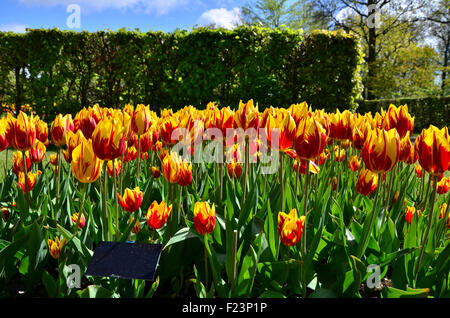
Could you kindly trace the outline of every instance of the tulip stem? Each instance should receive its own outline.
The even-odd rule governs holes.
[[[60,184],[61,162],[61,149],[62,148],[58,147],[57,157],[56,174],[56,207],[58,207],[59,199],[60,188]],[[59,218],[60,213],[59,212],[60,209],[58,209],[58,214],[57,218]]]
[[[103,203],[104,217],[105,237],[109,242],[110,237],[109,235],[108,220],[107,201],[107,167],[108,166],[104,165],[103,170],[104,175],[103,190]]]
[[[381,230],[385,222],[386,218],[386,217],[388,214],[388,209],[390,197],[390,193],[392,190],[393,181],[395,172],[394,173],[394,169],[392,169],[390,173],[390,178],[388,190],[384,208],[382,222],[380,228],[380,232],[379,234],[381,238]]]
[[[207,251],[206,244],[209,244],[207,243],[208,237],[206,233],[204,236],[205,243],[204,250],[204,254],[205,272],[205,286],[206,294],[208,294],[208,274],[208,264],[207,255],[208,257]]]
[[[117,159],[113,159],[113,164],[114,182],[114,191],[115,203],[116,221],[116,238],[118,242],[120,238],[119,235],[119,215],[118,208],[117,185],[117,174],[115,164],[115,160]]]
[[[429,176],[429,180],[428,182],[427,189],[424,199],[423,197],[423,202],[421,202],[421,205],[423,211],[426,207],[428,199],[430,187],[431,187],[432,178],[433,177]]]
[[[7,148],[6,151],[6,156],[5,171],[4,178],[5,180],[7,175],[8,169],[8,162],[9,148]]]
[[[231,280],[232,278],[231,289],[231,295],[233,296],[236,280],[236,267],[237,259],[236,261],[237,255],[237,234],[238,236],[237,230],[234,230],[233,233],[233,250],[232,267]]]
[[[26,194],[25,195],[27,203],[28,211],[30,208],[29,189],[28,184],[28,171],[26,161],[26,155],[25,151],[22,151],[23,157],[24,172],[25,186]]]
[[[139,178],[140,168],[140,158],[141,154],[139,153],[141,153],[140,149],[141,151],[140,142],[140,136],[138,136],[138,149],[137,164],[136,181],[136,185],[139,186],[138,182]]]
[[[284,172],[284,158],[282,154],[279,155],[281,155],[280,160],[280,177],[281,195],[281,204],[280,211],[284,211],[284,182],[283,178]]]
[[[308,195],[310,179],[310,169],[309,160],[307,160],[306,167],[305,183],[304,202],[303,215],[305,216],[302,237],[303,253],[302,257],[303,257],[304,262],[301,268],[302,286],[303,298],[307,297],[306,296],[307,291],[306,280],[306,270],[305,265],[306,267],[305,259],[306,261],[307,248],[306,243],[307,219]]]
[[[245,145],[245,150],[244,157],[245,155],[244,165],[244,172],[242,182],[242,193],[241,206],[241,210],[242,210],[244,202],[245,202],[246,190],[247,179],[248,169],[248,150],[249,152],[248,145],[248,141],[247,139],[244,141]]]
[[[370,217],[369,225],[366,230],[363,234],[363,236],[362,240],[361,240],[356,253],[357,258],[360,259],[364,253],[368,243],[368,240],[372,231],[372,227],[375,215],[376,207],[378,202],[381,183],[377,188],[375,197]],[[383,183],[383,181],[380,182]]]
[[[340,176],[340,170],[341,172],[340,165],[340,151],[341,151],[340,147],[340,143],[338,141],[338,152],[337,169],[337,177],[336,194],[340,193],[339,192]]]
[[[426,247],[428,240],[429,233],[433,222],[434,220],[434,207],[437,189],[437,176],[436,176],[431,177],[430,175],[430,182],[433,177],[434,179],[433,190],[430,209],[429,217],[429,221],[425,235],[420,252],[419,256],[416,261],[414,286],[416,286],[421,263],[424,251]],[[425,205],[424,208],[426,207]]]
[[[82,198],[80,206],[78,215],[77,222],[75,225],[74,232],[73,236],[75,236],[79,227],[79,225],[84,213],[84,207],[85,199],[86,195],[87,183],[84,183],[82,189]],[[93,220],[90,221],[93,222]]]

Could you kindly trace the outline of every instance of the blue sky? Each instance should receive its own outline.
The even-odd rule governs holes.
[[[77,31],[93,31],[109,29],[114,30],[124,27],[131,29],[139,28],[141,31],[158,30],[169,32],[179,28],[188,30],[196,25],[206,25],[212,23],[229,28],[239,23],[240,17],[240,8],[249,2],[248,0],[0,0],[0,31],[24,32],[25,28],[51,28],[56,27],[63,30],[70,29],[67,22],[73,11],[67,12],[68,6],[72,4],[78,5],[80,9],[80,28],[72,28]]]

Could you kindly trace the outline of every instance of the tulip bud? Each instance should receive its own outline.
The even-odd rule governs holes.
[[[49,239],[48,240],[49,252],[51,256],[55,259],[58,259],[60,256],[61,251],[66,242],[66,238],[61,241],[60,242],[58,237],[56,237],[54,241]]]
[[[301,120],[297,129],[295,141],[295,149],[298,156],[302,159],[308,160],[312,160],[319,156],[323,152],[326,145],[327,139],[326,131],[325,130],[320,123],[318,123],[314,118],[306,117]]]
[[[137,211],[140,207],[142,203],[143,197],[143,195],[138,186],[136,188],[132,190],[128,188],[126,188],[123,197],[121,197],[118,193],[117,196],[119,201],[119,205],[121,206],[124,211],[131,213]]]
[[[420,213],[420,210],[416,210],[414,206],[412,207],[408,206],[406,207],[405,216],[405,220],[410,224],[411,224],[413,216],[417,213],[418,217]]]
[[[16,120],[12,116],[8,117],[9,124],[8,126],[9,132],[7,132],[7,138],[10,145],[17,150],[22,151],[26,151],[32,148],[35,142],[36,138],[36,128],[33,119],[29,117],[21,111]]]
[[[154,200],[147,212],[146,217],[147,223],[150,228],[155,230],[161,228],[165,225],[172,210],[172,205],[168,206],[167,205],[164,200],[159,204],[155,201]]]
[[[114,176],[113,164],[114,164],[115,174],[116,176],[120,174],[122,166],[121,160],[117,159],[113,159],[115,160],[108,161],[107,166],[107,172],[109,176],[113,178]]]
[[[152,124],[152,120],[150,111],[148,106],[147,106],[140,104],[136,107],[131,120],[131,126],[132,130],[136,135],[140,136],[147,132]]]
[[[297,217],[297,211],[294,207],[288,215],[283,212],[279,212],[278,217],[278,233],[281,239],[281,243],[287,246],[293,246],[297,244],[301,237],[303,232],[304,224],[305,220],[305,216]]]
[[[212,232],[214,229],[216,222],[215,207],[214,202],[211,207],[208,202],[196,202],[194,206],[194,214],[193,219],[195,228],[200,235],[206,235]]]
[[[160,168],[158,167],[151,167],[151,171],[153,178],[158,179],[160,177],[161,173]]]
[[[85,218],[84,214],[83,213],[80,221],[78,225],[79,228],[82,229],[84,227],[86,219]],[[76,225],[78,222],[79,213],[74,213],[71,217],[72,222]]]
[[[71,115],[65,115],[64,117],[60,114],[58,114],[53,122],[51,126],[51,139],[53,144],[57,147],[61,147],[66,145],[66,135],[69,130],[72,131],[74,130],[74,126]]]
[[[364,196],[370,195],[377,188],[378,184],[378,175],[374,173],[373,173],[369,170],[363,168],[360,172],[359,176],[358,176],[356,188],[358,193],[359,193]]]
[[[358,160],[358,159],[357,155],[353,155],[355,156],[350,157],[348,164],[349,169],[354,172],[358,170],[359,170],[361,164],[361,160]]]
[[[41,171],[35,172],[37,173],[28,172],[27,177],[27,181],[25,181],[25,174],[24,172],[20,172],[19,175],[18,185],[19,189],[26,193],[26,187],[25,182],[29,183],[28,184],[28,191],[30,192],[34,188],[36,181],[38,175],[41,175]]]

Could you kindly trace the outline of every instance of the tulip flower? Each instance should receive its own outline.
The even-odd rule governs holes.
[[[314,118],[306,117],[301,120],[297,129],[295,141],[295,149],[298,157],[302,159],[308,160],[312,160],[319,156],[323,152],[326,145],[327,139],[326,131],[325,130],[320,123],[318,123]]]
[[[358,170],[359,170],[361,164],[361,160],[358,160],[358,156],[357,155],[353,155],[355,156],[350,157],[348,164],[349,169],[354,172]]]
[[[155,201],[153,201],[147,212],[146,217],[147,223],[150,228],[155,230],[161,228],[165,225],[172,210],[172,205],[168,206],[167,205],[165,201],[164,200],[159,204]]]
[[[399,161],[401,161],[407,163],[410,158],[414,149],[410,139],[410,135],[409,130],[404,137],[400,140],[400,148]]]
[[[112,160],[108,161],[107,166],[107,172],[109,176],[113,178],[114,177],[114,173],[113,166],[114,164],[115,174],[116,176],[120,174],[122,166],[121,160],[117,159]]]
[[[279,132],[279,147],[280,151],[284,151],[290,149],[296,136],[296,126],[294,118],[290,114],[289,112],[283,112],[281,117],[278,122]]]
[[[443,204],[440,208],[440,214],[439,219],[443,219],[445,216],[445,214],[447,210],[447,203],[443,203]],[[450,229],[450,214],[449,214],[447,219],[446,221],[446,225],[447,229]]]
[[[251,100],[244,104],[242,101],[240,101],[238,110],[235,112],[234,117],[235,123],[237,128],[241,128],[245,130],[249,128],[259,129],[259,115],[258,106],[255,107],[253,100]]]
[[[415,145],[415,150],[417,153],[419,162],[423,169],[433,176],[440,175],[448,169],[450,164],[450,145],[447,136],[447,132],[444,128],[440,130],[431,124],[428,129],[423,129],[420,135],[416,138]]]
[[[125,154],[126,160],[126,162],[134,161],[137,157],[138,156],[137,149],[133,146],[126,148]]]
[[[10,209],[9,211],[8,207],[1,207],[0,210],[2,214],[2,219],[3,217],[4,222],[7,222],[10,216]]]
[[[150,130],[139,137],[140,138],[140,151],[143,154],[147,153],[151,148],[152,144],[153,136],[153,131],[151,128]],[[139,146],[138,144],[137,144],[134,145],[137,147]]]
[[[13,173],[17,175],[18,176],[20,172],[25,172],[24,166],[23,153],[21,152],[14,152],[13,157]],[[31,171],[31,159],[29,151],[25,152],[26,159],[27,171]]]
[[[444,177],[437,184],[437,193],[443,195],[441,194],[445,194],[449,191],[450,187],[450,178]]]
[[[180,178],[181,160],[178,155],[179,154],[174,153],[170,153],[170,155],[166,155],[163,160],[163,174],[166,180],[170,183],[178,183],[178,182]]]
[[[137,211],[140,207],[142,203],[143,198],[143,194],[140,190],[138,186],[136,188],[132,190],[128,188],[126,188],[123,197],[118,194],[117,195],[119,202],[120,206],[127,212],[131,213]]]
[[[160,168],[158,167],[151,167],[151,171],[153,178],[158,179],[160,177],[161,173]]]
[[[172,135],[175,129],[179,128],[179,124],[176,118],[172,117],[168,117],[163,120],[160,127],[160,136],[163,143],[167,146],[173,145],[178,141],[174,139],[172,139]]]
[[[32,149],[29,151],[32,163],[40,163],[43,159],[45,155],[46,151],[46,147],[41,141],[37,140],[36,140],[36,142]]]
[[[328,149],[324,149],[326,150],[320,154],[319,159],[319,165],[323,165],[327,159],[328,160],[330,157],[330,151]]]
[[[74,126],[72,118],[73,117],[69,114],[64,116],[64,117],[60,114],[58,114],[52,124],[50,130],[52,143],[57,147],[61,147],[66,145],[66,135],[69,130],[74,132]]]
[[[419,165],[415,165],[415,172],[418,178],[421,178],[422,176],[423,170],[421,166]]]
[[[399,134],[400,138],[404,138],[408,132],[413,134],[414,126],[414,118],[411,118],[410,114],[408,113],[408,109],[407,105],[397,107],[391,104],[389,108],[387,113],[384,114],[383,119],[383,126],[385,130],[396,129]]]
[[[230,162],[232,163],[227,163],[227,168],[229,176],[232,179],[234,175],[239,179],[241,177],[242,171],[242,167],[241,163],[237,162]]]
[[[148,106],[142,105],[144,104],[138,104],[133,114],[131,121],[131,126],[132,130],[136,135],[140,136],[147,132],[150,128],[152,124],[152,120],[150,111]]]
[[[100,176],[103,164],[103,161],[98,158],[95,154],[90,140],[84,140],[72,151],[72,156],[71,169],[74,176],[82,183],[91,183],[96,181]]]
[[[79,125],[82,132],[85,137],[85,138],[90,139],[98,123],[103,119],[103,115],[101,110],[99,106],[96,104],[93,108],[89,107],[89,109],[84,108],[80,111],[79,116]]]
[[[336,110],[336,113],[332,113],[328,116],[330,128],[330,132],[329,136],[331,139],[342,140],[349,139],[347,138],[351,137],[351,132],[349,128],[349,116],[348,118],[349,113],[347,110],[342,113],[341,114],[339,110]]]
[[[31,173],[33,172],[28,172],[27,177],[28,192],[32,191],[33,187],[34,188],[36,181],[38,175],[41,175],[41,171],[37,171],[39,172]],[[25,173],[21,172],[20,171],[19,176],[18,185],[19,189],[23,191],[25,194],[27,191],[27,187],[25,183]]]
[[[214,114],[212,120],[211,118],[210,126],[206,128],[215,128],[219,129],[222,133],[223,137],[227,136],[227,129],[230,129],[235,128],[234,116],[234,112],[228,107],[225,107],[221,109],[215,109],[213,113]]]
[[[134,221],[134,225],[132,229],[132,233],[137,234],[140,232],[141,228],[140,224],[139,219],[132,217],[131,218],[129,221],[129,224],[132,224]]]
[[[297,126],[303,118],[308,115],[308,106],[306,102],[305,102],[298,104],[294,104],[289,107],[288,110],[293,118]]]
[[[47,124],[43,121],[37,116],[33,119],[35,120],[36,134],[36,138],[41,142],[45,145],[48,141],[48,136],[49,132]]]
[[[344,149],[340,149],[340,147],[336,146],[334,148],[335,160],[338,162],[342,162],[345,158],[345,151]]]
[[[6,133],[8,123],[6,117],[2,117],[1,119],[0,117],[0,152],[6,150],[9,146],[9,144]]]
[[[81,230],[84,226],[86,221],[84,214],[82,214],[81,219],[79,222],[79,224],[78,221],[79,213],[74,213],[71,217],[72,222],[76,225],[78,223],[78,226]]]
[[[373,172],[378,173],[384,173],[390,171],[395,165],[398,162],[400,149],[400,139],[396,130],[394,129],[387,131],[380,129],[373,129],[368,135],[366,142],[362,151],[361,156],[367,168]]]
[[[337,177],[333,177],[332,179],[330,178],[328,182],[329,186],[331,182],[333,183],[332,186],[332,191],[336,191],[337,187],[338,180]]]
[[[8,117],[9,124],[7,129],[7,134],[8,142],[11,146],[17,150],[22,151],[26,151],[32,148],[35,142],[36,138],[36,128],[33,119],[29,117],[21,111],[16,119],[12,117]]]
[[[305,221],[305,216],[297,217],[297,211],[295,208],[291,210],[289,214],[285,214],[284,212],[279,212],[278,217],[278,233],[281,239],[281,243],[287,246],[293,246],[297,244],[303,234],[303,230]]]
[[[63,155],[67,163],[71,163],[72,161],[72,154],[74,149],[84,140],[86,140],[81,130],[76,131],[76,133],[73,132],[69,130],[66,134],[66,142],[67,150],[63,150]]]
[[[413,216],[417,213],[418,217],[420,213],[420,210],[415,211],[417,210],[416,209],[413,205],[413,207],[408,206],[406,207],[405,216],[405,220],[410,224],[411,224]]]
[[[393,199],[393,203],[396,203],[398,199],[399,195],[399,191],[397,190],[395,194]]]
[[[363,195],[364,196],[370,195],[377,188],[378,184],[378,175],[374,173],[367,169],[363,168],[360,172],[358,177],[356,186],[357,192]]]
[[[178,181],[178,184],[181,186],[186,186],[192,183],[192,168],[191,164],[186,161],[188,160],[183,160],[180,164],[179,169],[180,173]]]
[[[310,173],[314,174],[318,174],[320,170],[320,168],[314,162],[309,160],[305,160],[301,159],[299,165],[299,161],[295,160],[293,165],[294,171],[295,171],[299,174],[306,174],[307,166],[308,161],[309,163],[309,165]]]
[[[367,119],[363,119],[361,123],[355,127],[352,131],[352,143],[355,148],[361,151],[365,143],[368,133],[371,129],[371,127]]]
[[[96,156],[102,160],[112,160],[121,157],[124,151],[125,147],[125,141],[126,137],[124,134],[124,130],[120,123],[114,118],[105,118],[99,122],[94,131],[92,135],[92,145]]]
[[[206,235],[212,232],[214,229],[216,222],[215,207],[214,202],[211,207],[208,202],[196,202],[194,206],[194,214],[193,219],[195,228],[200,235]]]
[[[66,238],[61,241],[60,242],[58,237],[56,237],[54,241],[50,239],[48,239],[49,252],[51,256],[55,259],[58,259],[60,256],[61,251],[66,242]]]

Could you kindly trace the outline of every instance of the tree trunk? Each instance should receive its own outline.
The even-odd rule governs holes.
[[[20,75],[20,67],[15,67],[14,69],[15,73],[16,89],[16,93],[15,100],[16,110],[20,109],[20,107],[22,104],[22,93]]]
[[[368,56],[367,60],[368,64],[368,71],[367,92],[367,99],[372,100],[376,98],[373,88],[374,82],[376,75],[376,28],[375,23],[369,25],[368,44]],[[368,10],[369,17],[377,12],[374,10],[370,10],[369,8],[373,8],[373,6],[377,4],[377,0],[368,0]]]

